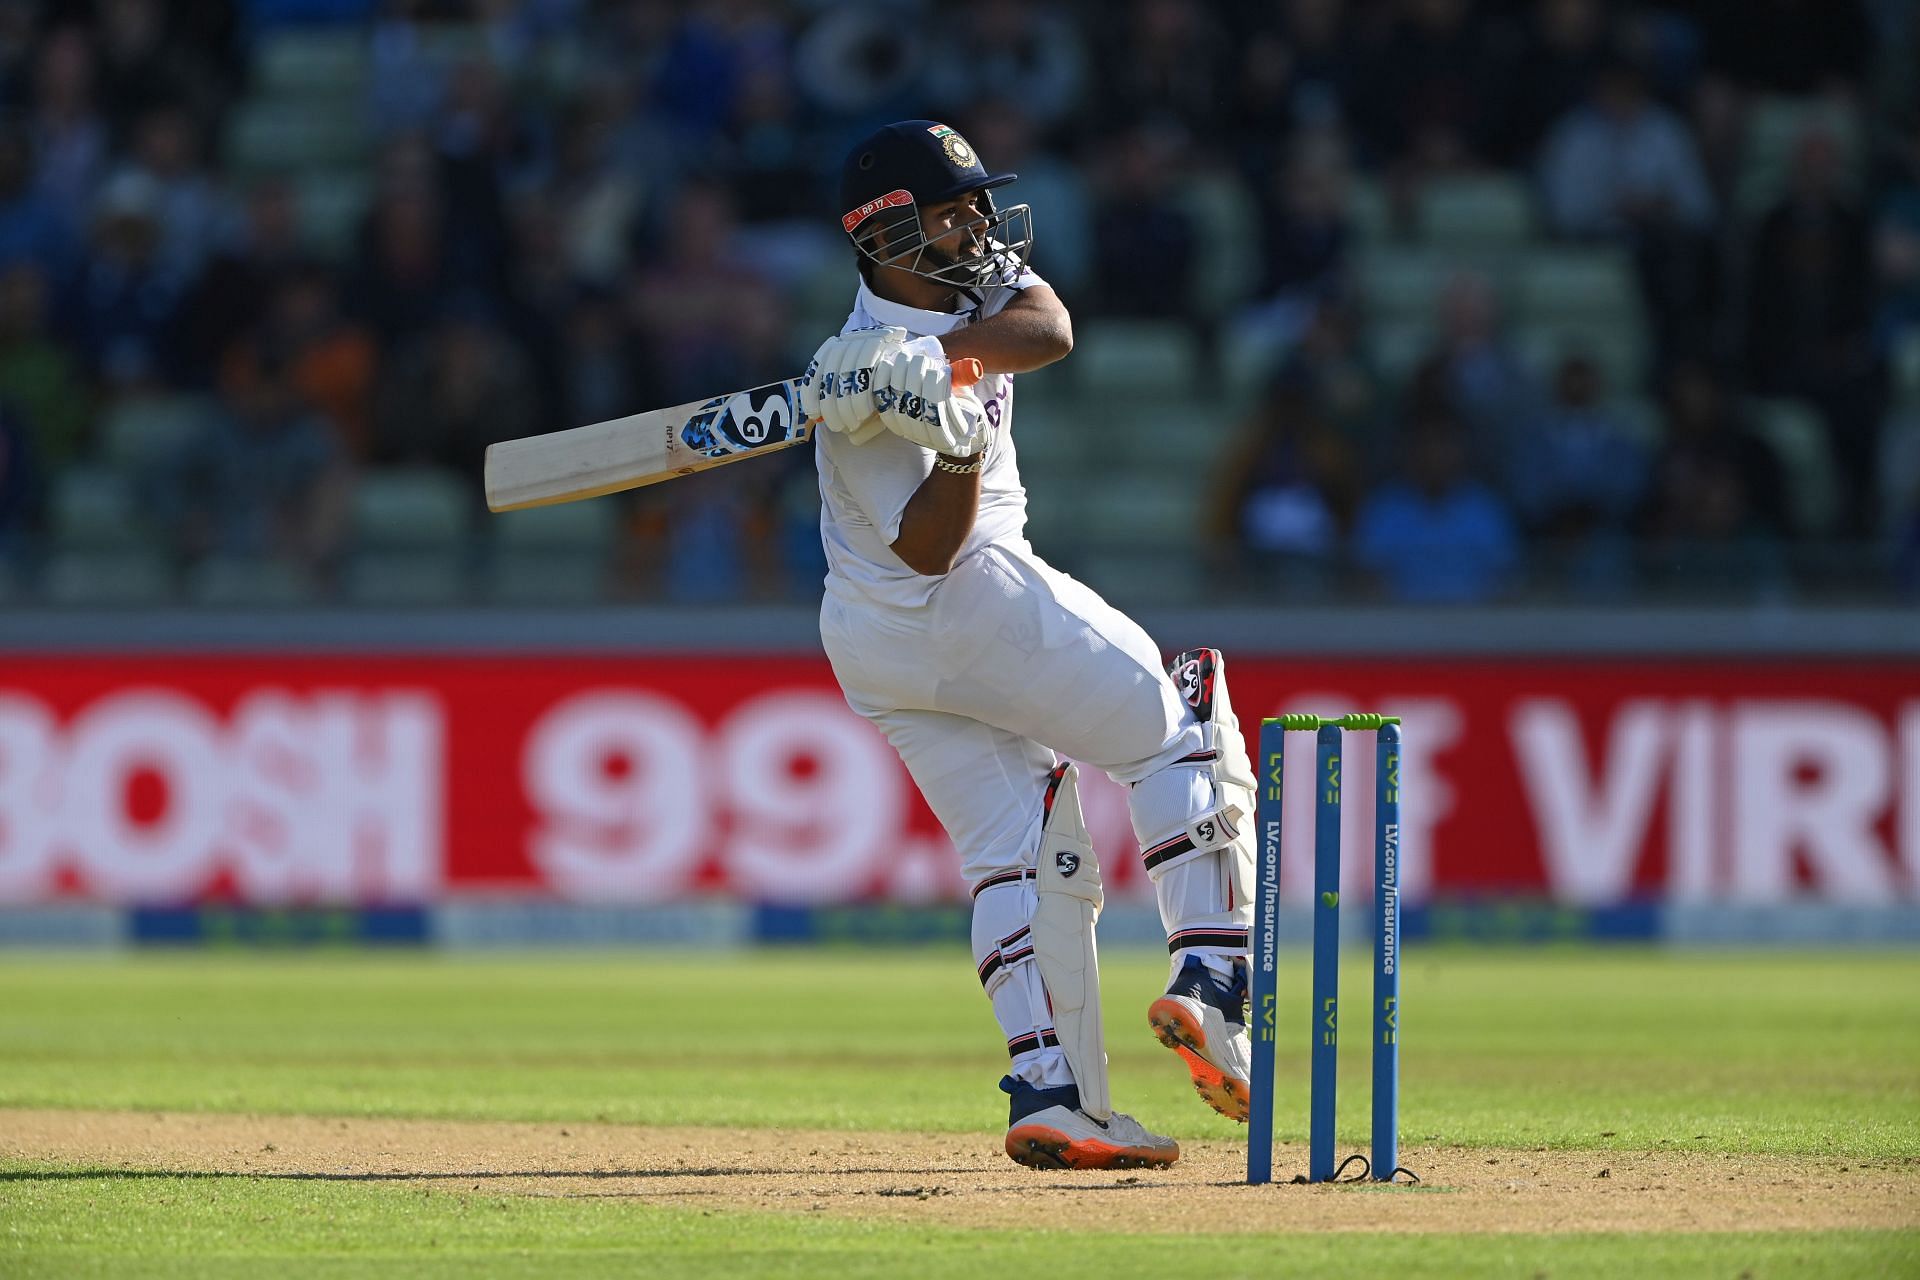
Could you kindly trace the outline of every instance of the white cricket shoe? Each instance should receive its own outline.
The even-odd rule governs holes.
[[[1171,1166],[1180,1156],[1179,1146],[1173,1139],[1147,1131],[1135,1118],[1115,1111],[1104,1125],[1078,1110],[1055,1106],[1028,1116],[1008,1129],[1004,1146],[1010,1158],[1031,1168],[1116,1169]]]
[[[1242,1122],[1248,1121],[1250,1104],[1251,1042],[1244,1020],[1244,997],[1238,983],[1231,989],[1222,989],[1221,981],[1197,962],[1189,959],[1167,993],[1154,1001],[1148,1011],[1149,1024],[1160,1041],[1180,1055],[1201,1098],[1220,1115]]]
[[[1004,1149],[1012,1160],[1029,1167],[1043,1169],[1113,1169],[1171,1166],[1181,1153],[1175,1140],[1148,1131],[1131,1116],[1115,1111],[1104,1124],[1079,1109],[1078,1091],[1072,1085],[1041,1090],[1009,1077],[1000,1086],[1013,1098]]]

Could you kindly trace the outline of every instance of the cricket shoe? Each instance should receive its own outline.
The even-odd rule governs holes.
[[[1236,965],[1236,976],[1230,985],[1196,959],[1189,957],[1165,994],[1149,1005],[1148,1022],[1160,1041],[1180,1055],[1201,1098],[1220,1115],[1245,1123],[1250,1109],[1251,1043],[1245,1023],[1246,982],[1243,969]]]
[[[1001,1088],[1011,1095],[1010,1122],[1004,1145],[1010,1159],[1036,1169],[1116,1169],[1171,1166],[1181,1153],[1175,1140],[1147,1131],[1136,1119],[1115,1111],[1104,1124],[1080,1110],[1078,1089],[1071,1085],[1042,1090],[1008,1076],[1001,1080]]]

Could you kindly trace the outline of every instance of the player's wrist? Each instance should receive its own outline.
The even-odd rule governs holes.
[[[974,474],[981,471],[985,462],[985,451],[983,450],[969,457],[960,457],[944,453],[935,452],[934,465],[936,470],[954,474]]]

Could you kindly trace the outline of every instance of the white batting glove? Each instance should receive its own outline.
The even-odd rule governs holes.
[[[992,433],[983,405],[971,388],[956,390],[951,385],[951,366],[935,339],[922,337],[891,354],[876,372],[879,382],[876,398],[881,423],[891,432],[925,448],[955,457],[970,457],[986,448]]]
[[[906,330],[898,327],[882,327],[855,331],[828,339],[817,351],[800,388],[801,409],[810,418],[819,418],[826,429],[847,434],[858,432],[876,413],[874,392],[878,379],[876,366],[906,341]]]

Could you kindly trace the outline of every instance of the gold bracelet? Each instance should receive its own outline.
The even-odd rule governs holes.
[[[947,456],[936,453],[934,461],[935,468],[952,474],[971,474],[980,472],[987,457],[984,450],[967,462],[953,462],[948,460]]]

